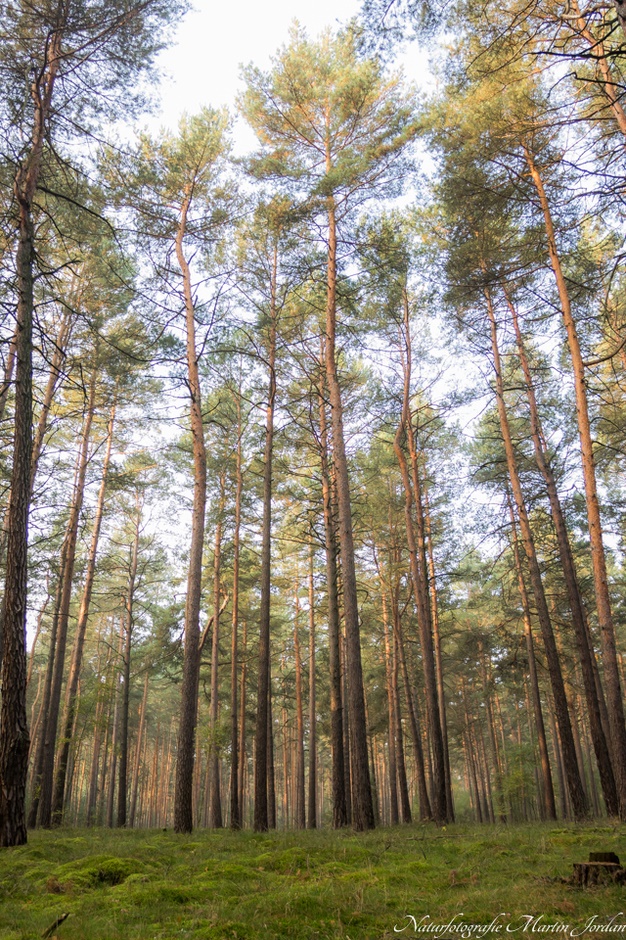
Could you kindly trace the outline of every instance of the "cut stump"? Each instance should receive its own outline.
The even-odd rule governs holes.
[[[590,853],[589,861],[585,863],[574,863],[573,883],[581,887],[596,885],[617,884],[626,884],[626,869],[621,867],[619,858],[615,853],[609,852]]]

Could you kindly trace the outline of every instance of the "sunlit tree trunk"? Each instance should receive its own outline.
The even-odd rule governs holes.
[[[580,443],[597,613],[602,643],[604,673],[611,734],[612,751],[619,802],[620,819],[626,820],[626,724],[618,666],[616,641],[611,604],[596,479],[596,473],[588,405],[584,365],[575,321],[572,313],[569,292],[561,264],[551,212],[541,173],[529,148],[523,147],[529,172],[537,193],[543,214],[549,256],[558,292],[573,369],[577,419]]]
[[[594,656],[566,524],[541,425],[532,375],[515,307],[505,291],[508,308],[511,314],[530,413],[530,424],[536,462],[545,482],[558,544],[559,554],[581,665],[587,710],[599,774],[608,815],[617,815],[619,811],[618,797],[609,750],[602,723],[600,697],[604,693],[596,687],[594,664]]]

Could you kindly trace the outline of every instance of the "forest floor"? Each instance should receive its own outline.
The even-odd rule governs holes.
[[[441,829],[416,825],[356,835],[350,831],[276,832],[268,834],[200,830],[187,837],[160,830],[62,830],[30,833],[28,846],[0,851],[0,939],[25,940],[42,937],[64,913],[70,916],[48,934],[62,940],[165,940],[188,937],[194,940],[366,940],[414,936],[427,940],[504,940],[509,935],[527,940],[545,933],[588,940],[611,933],[626,934],[626,888],[614,886],[578,888],[559,880],[572,875],[572,862],[588,860],[589,851],[615,851],[626,863],[626,826],[590,825],[575,827],[541,825],[484,827],[456,825]]]

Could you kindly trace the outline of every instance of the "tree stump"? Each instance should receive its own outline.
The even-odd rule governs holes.
[[[581,887],[610,884],[624,884],[626,880],[626,869],[622,868],[618,856],[612,852],[598,852],[590,854],[588,863],[574,863],[573,883]]]

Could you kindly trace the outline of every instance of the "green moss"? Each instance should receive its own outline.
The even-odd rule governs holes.
[[[145,872],[145,866],[135,858],[122,858],[99,855],[97,856],[89,856],[66,864],[57,868],[52,877],[61,885],[70,884],[79,888],[89,888],[107,885],[112,886],[123,883],[131,875]]]
[[[0,852],[0,939],[35,940],[63,911],[71,914],[57,932],[60,940],[270,940],[390,940],[407,914],[443,920],[462,910],[466,921],[486,924],[501,910],[513,917],[532,912],[580,925],[596,913],[601,921],[624,908],[623,888],[606,887],[581,891],[555,880],[571,874],[573,862],[586,859],[590,851],[614,851],[626,859],[626,826],[569,826],[485,827],[451,826],[444,830],[415,825],[356,835],[350,831],[280,832],[265,834],[197,831],[189,838],[169,832],[104,830],[31,833],[27,846]]]

